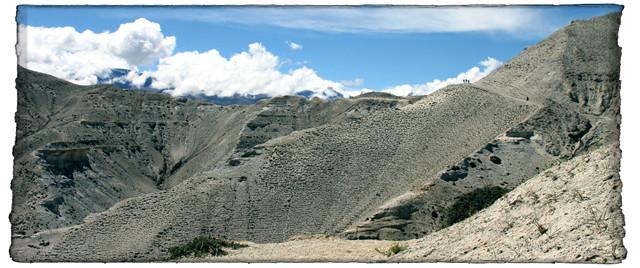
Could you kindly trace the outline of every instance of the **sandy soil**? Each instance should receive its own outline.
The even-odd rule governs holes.
[[[217,257],[193,258],[185,258],[178,261],[181,262],[248,262],[252,263],[261,262],[385,262],[389,257],[377,252],[376,249],[382,252],[386,251],[391,247],[397,244],[402,246],[406,246],[415,242],[415,240],[409,241],[360,240],[347,240],[326,236],[299,236],[282,243],[257,244],[250,242],[240,242],[249,245],[249,247],[235,250],[227,250],[229,255]]]

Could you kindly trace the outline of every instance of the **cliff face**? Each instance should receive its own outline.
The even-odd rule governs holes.
[[[164,258],[169,247],[183,244],[198,236],[211,236],[260,242],[281,242],[295,235],[328,234],[354,239],[409,239],[422,237],[441,230],[446,212],[457,197],[477,189],[495,186],[513,190],[562,159],[571,159],[598,145],[617,146],[619,131],[619,48],[616,41],[620,13],[581,22],[575,22],[536,45],[529,48],[479,83],[449,86],[427,96],[403,98],[378,94],[328,101],[288,96],[259,101],[251,106],[217,106],[205,101],[181,99],[107,86],[79,87],[20,67],[17,85],[19,96],[14,166],[11,256],[17,261],[150,261]],[[616,162],[608,170],[617,175]]]

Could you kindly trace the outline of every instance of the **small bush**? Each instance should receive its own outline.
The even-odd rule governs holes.
[[[240,244],[233,242],[226,241],[221,239],[208,237],[200,237],[192,239],[194,240],[183,246],[178,246],[167,249],[171,256],[169,258],[170,260],[188,256],[201,257],[207,254],[214,256],[222,256],[228,254],[221,248],[229,248],[236,249],[244,247],[247,247],[247,245]]]
[[[377,247],[375,250],[379,253],[386,256],[386,257],[390,257],[390,256],[398,253],[405,250],[407,247],[408,246],[398,245],[400,244],[395,244],[386,251],[380,251]]]
[[[450,226],[467,218],[479,211],[491,205],[498,199],[509,191],[508,189],[497,187],[484,187],[456,197],[456,202],[446,212],[445,224],[444,227]]]

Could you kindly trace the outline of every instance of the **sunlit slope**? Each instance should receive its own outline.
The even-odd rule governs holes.
[[[504,262],[575,262],[598,263],[619,263],[627,256],[627,250],[623,247],[624,228],[624,219],[621,208],[621,197],[622,183],[619,176],[620,152],[615,144],[600,147],[571,160],[557,163],[551,168],[532,178],[497,201],[490,207],[462,222],[418,240],[405,251],[389,260],[395,262],[430,262],[439,261],[462,262]]]
[[[613,13],[584,21],[574,21],[539,43],[528,48],[485,78],[473,84],[497,94],[537,103],[542,107],[535,114],[494,139],[485,146],[439,172],[423,185],[389,201],[365,221],[344,233],[349,238],[409,239],[421,237],[442,228],[447,210],[455,201],[454,196],[484,187],[498,187],[512,189],[536,175],[559,159],[568,159],[587,151],[592,147],[604,144],[617,144],[619,139],[620,109],[620,48],[617,44],[617,34],[621,13]]]
[[[538,101],[550,100],[582,113],[593,115],[616,116],[620,111],[620,64],[621,48],[617,45],[618,31],[620,24],[620,13],[611,13],[607,15],[586,20],[578,20],[552,34],[544,40],[537,44],[526,48],[524,52],[514,57],[489,75],[476,83],[479,86],[494,89],[508,95],[520,98],[527,98]]]

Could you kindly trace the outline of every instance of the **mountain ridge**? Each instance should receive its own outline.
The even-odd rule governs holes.
[[[133,89],[147,92],[168,94],[167,92],[172,88],[155,88],[151,87],[154,77],[147,77],[145,81],[142,85],[134,85],[132,81],[127,80],[127,76],[134,72],[139,76],[143,74],[132,70],[119,68],[106,70],[104,74],[97,75],[97,84],[110,84],[118,86],[125,89]],[[176,96],[179,97],[194,99],[206,99],[217,105],[232,105],[236,104],[243,105],[250,105],[264,99],[267,99],[278,96],[270,96],[266,94],[243,94],[235,93],[231,96],[205,95],[204,94],[196,95],[192,95]],[[326,100],[331,100],[339,98],[343,98],[346,96],[330,87],[323,90],[312,90],[304,89],[294,93],[295,96],[300,96],[309,99],[316,97],[320,97]]]

